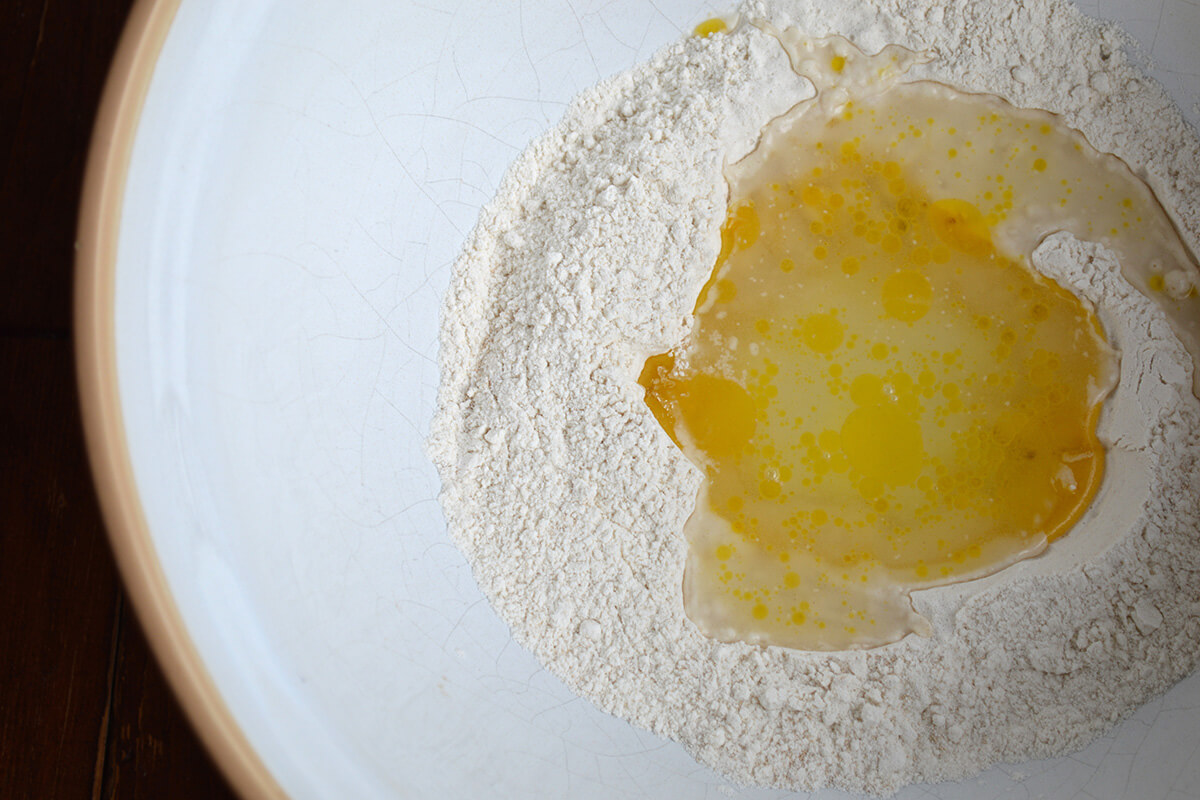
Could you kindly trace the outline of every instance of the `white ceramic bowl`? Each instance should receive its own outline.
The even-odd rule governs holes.
[[[691,0],[481,2],[440,7],[400,1],[140,0],[130,21],[97,125],[80,230],[78,344],[87,433],[103,507],[123,574],[164,668],[201,735],[237,788],[248,798],[539,797],[778,797],[780,792],[732,788],[675,745],[606,715],[570,692],[510,639],[447,537],[436,499],[439,481],[421,450],[437,391],[437,312],[453,258],[511,159],[558,118],[575,92],[645,58],[719,8]],[[1096,797],[1193,798],[1200,796],[1200,676],[1192,676],[1080,754],[998,769],[961,784],[907,788],[900,798]],[[1195,119],[1200,67],[1200,7],[1190,0],[1092,2],[1083,8],[1121,21],[1145,45],[1162,79]]]

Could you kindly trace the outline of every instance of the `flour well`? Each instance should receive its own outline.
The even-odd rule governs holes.
[[[910,782],[960,777],[995,763],[1062,753],[1079,747],[1197,666],[1200,617],[1200,405],[1191,393],[1192,363],[1157,306],[1123,280],[1111,252],[1060,234],[1044,242],[1034,264],[1095,305],[1122,359],[1120,383],[1100,425],[1111,463],[1099,497],[1078,528],[1043,554],[981,581],[916,594],[913,603],[935,632],[866,652],[816,653],[715,642],[701,635],[685,614],[680,590],[687,547],[681,534],[701,479],[650,415],[636,379],[645,357],[673,346],[687,331],[692,304],[717,255],[726,194],[721,168],[750,151],[762,126],[813,91],[790,68],[777,40],[746,25],[733,33],[680,41],[641,66],[581,94],[558,125],[517,159],[466,245],[443,310],[441,394],[429,448],[445,482],[442,500],[453,536],[512,634],[567,684],[602,708],[681,743],[701,761],[739,781],[804,789],[828,785],[884,793]],[[930,0],[797,1],[747,5],[741,14],[822,36],[839,32],[870,52],[894,42],[935,57],[912,73],[1061,114],[1100,150],[1116,153],[1149,179],[1195,252],[1200,223],[1200,144],[1166,97],[1127,61],[1120,34],[1052,1],[953,3]]]

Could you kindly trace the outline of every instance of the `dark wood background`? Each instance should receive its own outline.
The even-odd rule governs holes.
[[[107,544],[84,454],[75,384],[71,335],[71,290],[77,205],[88,140],[106,72],[132,0],[0,0],[0,155],[4,156],[0,193],[0,473],[0,783],[0,796],[14,800],[52,798],[231,798],[235,797],[206,755],[163,680],[120,585]]]

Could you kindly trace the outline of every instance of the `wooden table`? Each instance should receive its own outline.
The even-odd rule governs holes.
[[[71,288],[77,203],[88,140],[104,77],[132,0],[1,0],[0,11],[0,150],[5,155],[0,197],[0,254],[4,290],[0,294],[0,617],[0,797],[17,800],[55,798],[233,798],[233,794],[209,760],[165,684],[123,592],[109,552],[84,453],[75,384],[71,335]]]

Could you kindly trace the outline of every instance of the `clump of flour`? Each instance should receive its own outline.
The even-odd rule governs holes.
[[[466,245],[443,310],[441,391],[429,447],[444,481],[442,500],[452,534],[512,634],[567,684],[602,708],[681,743],[700,760],[739,781],[806,789],[829,785],[882,793],[910,782],[959,777],[997,762],[1056,754],[1082,746],[1150,696],[1196,668],[1200,635],[1200,405],[1190,392],[1192,365],[1157,306],[1127,285],[1108,251],[1061,235],[1045,241],[1033,259],[1039,268],[1096,305],[1122,360],[1120,384],[1100,426],[1110,450],[1106,482],[1089,515],[1048,553],[980,581],[914,595],[916,609],[934,623],[935,634],[864,652],[816,653],[715,642],[701,635],[684,614],[681,589],[687,544],[680,531],[694,504],[701,477],[653,420],[636,379],[646,355],[667,350],[684,336],[695,296],[716,258],[727,193],[721,167],[749,152],[762,125],[812,93],[770,36],[745,25],[732,34],[680,41],[643,65],[581,94],[559,124],[517,159]],[[1118,154],[1148,178],[1194,248],[1200,232],[1200,144],[1165,95],[1126,60],[1122,37],[1057,0],[952,3],[947,0],[783,0],[746,6],[742,13],[818,35],[841,33],[869,52],[894,42],[936,57],[911,73],[1060,113],[1099,149]]]

